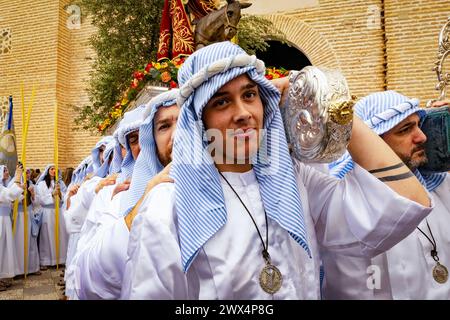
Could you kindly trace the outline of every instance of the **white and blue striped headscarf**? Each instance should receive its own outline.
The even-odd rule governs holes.
[[[103,178],[107,176],[110,172],[110,164],[109,159],[113,152],[117,144],[115,140],[114,139],[110,139],[108,143],[106,144],[105,149],[103,153],[103,156],[104,160],[102,164],[94,174],[94,176],[99,176],[97,177]]]
[[[118,139],[118,133],[120,128],[120,124],[121,124],[123,120],[119,123],[118,127],[113,134],[113,137],[116,142],[116,145],[113,151],[113,157],[110,169],[111,174],[118,173],[120,173],[123,160],[122,156],[121,147],[121,146]]]
[[[100,161],[100,150],[99,150],[102,146],[106,147],[106,145],[114,138],[111,136],[106,136],[104,137],[103,137],[97,142],[95,146],[92,150],[91,153],[93,164],[93,172],[96,172],[101,166],[102,165]]]
[[[201,247],[226,223],[227,217],[224,196],[218,172],[210,155],[207,150],[208,142],[204,139],[205,129],[201,120],[203,109],[212,96],[225,84],[243,74],[247,74],[259,87],[264,107],[264,123],[265,135],[255,159],[259,159],[266,153],[265,162],[253,162],[253,169],[259,183],[262,201],[268,217],[278,223],[310,254],[308,246],[302,204],[297,186],[292,162],[289,153],[279,107],[280,93],[271,82],[264,77],[265,69],[264,63],[253,56],[249,56],[238,46],[227,41],[213,44],[196,51],[185,61],[178,74],[180,93],[178,100],[181,109],[174,141],[171,175],[175,181],[176,207],[183,270],[187,270]],[[186,161],[188,156],[200,154],[201,162]]]
[[[134,131],[139,130],[144,118],[144,113],[146,108],[144,104],[134,109],[125,113],[123,119],[120,124],[118,131],[118,140],[120,144],[126,148],[126,154],[121,164],[121,172],[118,178],[118,181],[121,182],[131,177],[135,163],[135,159],[133,158],[131,150],[127,139],[127,135]]]
[[[374,131],[379,135],[386,133],[412,114],[417,113],[421,120],[426,115],[426,111],[420,108],[418,99],[411,99],[394,91],[386,91],[371,94],[363,98],[355,104],[354,109],[355,114],[359,117]],[[329,165],[330,174],[340,179],[344,177],[346,173],[353,169],[354,163],[349,153],[347,151],[340,159],[330,164]],[[413,173],[418,177],[419,181],[431,192],[439,186],[445,178],[446,173],[437,173],[429,175],[421,175],[418,169]]]
[[[127,191],[127,195],[121,203],[121,211],[124,216],[132,209],[144,193],[148,182],[158,173],[163,170],[163,166],[160,162],[157,155],[157,147],[155,142],[153,130],[154,126],[154,118],[157,111],[162,107],[168,107],[176,104],[178,89],[172,89],[172,90],[162,93],[150,100],[145,109],[144,118],[145,119],[140,128],[139,141],[141,150],[135,164],[132,176],[130,187]]]
[[[86,169],[90,163],[91,165],[92,163],[92,157],[90,154],[89,156],[83,159],[74,171],[72,176],[71,185],[82,181],[86,175]]]

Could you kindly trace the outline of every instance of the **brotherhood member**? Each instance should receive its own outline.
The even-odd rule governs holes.
[[[33,273],[40,274],[40,264],[37,240],[38,233],[32,233],[32,228],[34,216],[33,203],[35,200],[35,186],[31,180],[31,172],[28,168],[26,172],[27,176],[27,212],[28,218],[27,231],[27,241],[28,239],[27,250],[28,255],[27,262],[27,269],[26,273]],[[17,268],[16,275],[24,274],[24,225],[24,211],[23,209],[24,199],[23,194],[19,199],[19,204],[16,225],[16,232],[14,236],[15,247],[17,259]],[[15,182],[10,180],[10,185]],[[21,181],[23,183],[22,178]]]
[[[112,158],[112,154],[115,147],[115,142],[109,135],[108,138],[100,140],[104,143],[107,142],[103,150],[102,144],[97,143],[96,147],[91,152],[94,164],[97,163],[94,167],[94,176],[80,185],[76,184],[72,185],[68,193],[66,209],[64,216],[67,231],[70,235],[68,253],[67,270],[76,251],[77,243],[79,239],[79,234],[85,218],[95,195],[95,187],[109,172],[110,165]],[[67,277],[67,272],[64,276]]]
[[[389,250],[373,258],[355,258],[331,253],[323,256],[326,271],[323,292],[325,298],[330,299],[450,299],[450,283],[447,269],[450,265],[450,234],[449,230],[450,220],[450,179],[448,173],[422,174],[418,168],[428,160],[424,150],[424,144],[427,138],[420,128],[421,119],[425,116],[425,110],[419,108],[419,101],[402,95],[394,91],[387,91],[372,94],[360,100],[355,106],[355,112],[368,126],[386,142],[415,175],[432,196],[434,204],[434,209],[411,234]],[[340,179],[349,174],[356,164],[347,153],[341,160],[331,165],[330,173]]]
[[[129,112],[125,113],[124,118],[120,123],[113,135],[111,154],[112,158],[109,168],[109,175],[105,178],[97,183],[93,192],[89,194],[94,196],[89,202],[84,200],[78,195],[74,197],[78,203],[69,209],[70,215],[74,221],[74,227],[72,231],[76,236],[76,242],[71,251],[71,264],[67,269],[65,277],[67,288],[66,292],[67,296],[71,301],[77,299],[75,288],[75,274],[76,270],[75,263],[77,253],[91,237],[96,231],[98,215],[99,216],[110,208],[115,208],[111,205],[113,192],[121,187],[126,189],[130,184],[126,179],[131,174],[135,159],[139,152],[139,147],[138,143],[139,135],[139,126],[142,120],[143,107],[139,107]]]
[[[0,165],[1,180],[0,183],[0,291],[3,291],[12,285],[12,279],[16,274],[17,266],[17,262],[15,246],[12,229],[11,212],[13,201],[19,198],[23,191],[22,185],[20,181],[23,171],[22,165],[20,163],[16,168],[14,179],[14,184],[8,185],[10,178],[8,170],[5,165]]]
[[[172,138],[178,116],[179,109],[176,104],[177,90],[173,89],[157,96],[150,101],[145,109],[144,120],[139,129],[139,139],[140,151],[135,164],[129,190],[114,196],[113,203],[118,196],[122,194],[119,204],[122,212],[128,213],[155,184],[165,181],[170,181],[167,175],[167,170],[163,170],[171,160]],[[80,299],[119,299],[122,286],[122,280],[127,254],[129,230],[127,224],[130,220],[111,208],[109,213],[102,214],[112,223],[105,223],[96,229],[95,236],[91,237],[86,246],[82,247],[77,255],[76,262],[78,270],[76,283],[78,284],[77,292]]]
[[[54,164],[49,164],[36,182],[35,200],[36,210],[37,214],[41,215],[41,223],[38,242],[39,250],[39,254],[41,270],[46,270],[48,266],[54,266],[58,264],[64,264],[66,260],[68,237],[63,217],[64,195],[66,191],[66,187],[62,181],[60,171],[59,174],[59,180],[55,183],[56,171]],[[56,251],[55,226],[56,222],[55,213],[55,200],[57,196],[60,200],[59,221],[58,231],[59,251],[59,260],[57,261]]]
[[[221,42],[199,49],[187,59],[178,72],[180,114],[174,139],[173,158],[170,174],[175,183],[163,183],[156,186],[141,205],[145,208],[132,223],[129,243],[127,264],[123,283],[122,298],[137,299],[318,299],[320,295],[319,267],[320,263],[319,247],[353,256],[372,257],[390,248],[409,234],[432,209],[426,191],[405,166],[400,169],[408,177],[392,182],[383,182],[367,171],[384,169],[402,162],[398,156],[356,116],[353,121],[352,137],[348,149],[357,163],[352,173],[340,181],[290,158],[279,107],[280,91],[264,77],[265,64],[230,42]]]

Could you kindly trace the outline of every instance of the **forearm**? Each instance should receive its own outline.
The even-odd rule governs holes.
[[[373,173],[373,175],[382,181],[400,195],[425,206],[430,206],[430,200],[424,188],[408,168],[389,146],[375,133],[366,125],[358,117],[354,116],[353,128],[348,150],[354,161],[366,170]]]

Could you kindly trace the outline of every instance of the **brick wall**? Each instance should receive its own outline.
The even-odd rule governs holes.
[[[336,57],[338,66],[348,81],[351,93],[362,96],[374,91],[382,90],[384,85],[383,46],[383,39],[381,26],[379,22],[381,4],[380,0],[359,1],[355,0],[349,1],[342,1],[320,0],[318,6],[307,8],[294,12],[282,14],[289,18],[293,18],[302,22],[314,30],[319,35],[314,38],[309,39],[312,48],[322,46],[321,50],[315,50],[314,55],[320,56],[331,50]],[[314,62],[315,58],[306,52],[313,64],[322,64],[321,61]],[[289,35],[289,29],[285,28],[285,32]],[[327,45],[321,45],[326,40]],[[318,41],[319,36],[324,40]]]
[[[98,138],[87,132],[72,132],[74,114],[70,105],[88,101],[84,90],[85,82],[88,78],[89,64],[85,57],[92,55],[92,51],[88,48],[87,39],[94,30],[88,21],[81,24],[81,30],[69,30],[66,26],[67,15],[65,8],[69,1],[56,1],[52,0],[32,1],[15,0],[1,2],[0,15],[0,29],[11,28],[12,32],[12,51],[6,54],[0,54],[0,96],[6,96],[13,95],[15,104],[14,117],[17,139],[17,147],[20,157],[22,141],[21,137],[22,123],[20,105],[20,83],[24,81],[25,93],[25,106],[30,101],[33,82],[37,85],[37,93],[31,117],[27,145],[27,165],[31,167],[43,167],[48,163],[53,161],[53,110],[57,102],[59,112],[59,163],[61,167],[74,166],[87,155]]]
[[[387,62],[387,89],[397,90],[406,95],[420,98],[422,107],[426,104],[427,100],[438,97],[438,92],[434,88],[437,82],[437,76],[432,69],[437,58],[439,33],[450,14],[450,1],[434,0],[409,1],[405,0],[390,0],[385,3],[386,11]],[[448,66],[450,61],[447,61],[447,73],[449,70]]]

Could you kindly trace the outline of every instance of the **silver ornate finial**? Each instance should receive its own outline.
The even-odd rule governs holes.
[[[443,67],[445,61],[447,57],[450,53],[450,16],[447,21],[440,31],[439,38],[438,58],[433,69],[437,73],[438,83],[435,88],[440,92],[439,98],[428,101],[427,107],[430,107],[433,102],[438,101],[444,100],[446,97],[446,88],[450,83],[450,73],[445,71]]]
[[[352,126],[354,97],[350,95],[346,79],[339,71],[320,68],[312,66],[304,67],[300,72],[292,72],[290,76],[290,83],[287,103],[282,109],[282,114],[288,140],[291,145],[293,156],[303,162],[329,163],[336,160],[343,155],[349,142]]]

